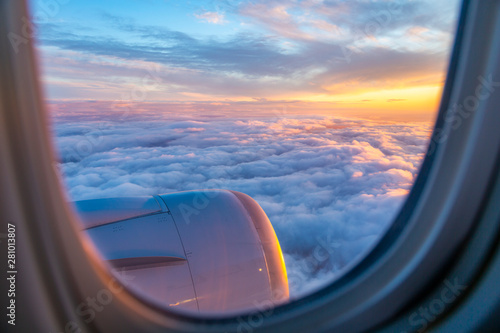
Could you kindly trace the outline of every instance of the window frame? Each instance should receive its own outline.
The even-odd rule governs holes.
[[[431,302],[443,282],[459,273],[463,284],[480,291],[488,286],[499,307],[499,288],[479,272],[490,272],[495,277],[500,266],[498,251],[498,210],[494,203],[500,192],[498,187],[500,138],[500,112],[495,112],[496,105],[500,105],[500,93],[494,90],[488,99],[480,100],[476,109],[466,117],[448,112],[450,105],[459,104],[476,94],[479,76],[500,78],[500,70],[496,60],[500,54],[500,1],[464,0],[441,104],[430,147],[414,186],[400,213],[385,235],[369,254],[342,277],[319,291],[295,301],[272,309],[220,319],[186,316],[147,304],[119,285],[103,263],[99,259],[89,240],[82,237],[77,227],[77,217],[65,203],[63,191],[53,164],[55,154],[52,148],[46,112],[43,103],[32,40],[28,40],[24,51],[15,53],[6,37],[0,43],[0,158],[5,162],[0,165],[0,179],[4,182],[0,191],[0,209],[5,215],[5,219],[16,224],[20,275],[18,298],[24,312],[34,316],[27,324],[28,317],[18,317],[20,328],[35,324],[39,330],[76,331],[77,327],[85,331],[145,331],[206,332],[239,331],[263,332],[324,331],[355,332],[378,329],[389,331],[393,329],[415,330],[408,319],[424,302]],[[0,36],[25,29],[23,18],[29,17],[25,1],[11,0],[0,3]],[[465,299],[478,299],[468,290],[447,305],[442,314],[428,324],[438,325],[445,330],[458,327],[461,319],[449,316],[457,307],[465,319],[471,306]],[[77,310],[84,300],[112,287],[117,289],[112,302],[86,323]],[[460,118],[462,124],[456,128],[453,120]],[[489,271],[484,267],[489,263],[495,265]]]

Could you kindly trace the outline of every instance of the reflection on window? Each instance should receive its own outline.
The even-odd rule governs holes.
[[[48,105],[51,114],[55,141],[60,155],[59,165],[71,201],[106,198],[153,196],[191,190],[220,189],[245,193],[260,205],[271,222],[282,250],[287,272],[290,296],[294,298],[314,290],[333,280],[373,245],[394,217],[412,186],[425,153],[442,88],[458,10],[458,0],[408,1],[255,1],[239,0],[186,2],[182,1],[74,1],[47,6],[44,0],[32,0],[32,10]],[[181,265],[174,268],[188,280],[189,272]],[[164,254],[166,262],[175,263],[175,254]],[[188,302],[202,302],[191,290]],[[222,204],[219,213],[223,216],[229,209]],[[115,261],[116,265],[135,264],[130,261]],[[167,292],[181,289],[173,283]],[[110,245],[103,239],[101,247]]]

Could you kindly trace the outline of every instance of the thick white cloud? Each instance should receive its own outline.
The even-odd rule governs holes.
[[[69,122],[55,119],[54,129],[67,189],[72,200],[109,197],[147,195],[206,188],[224,188],[243,192],[256,199],[268,215],[275,229],[283,249],[289,276],[292,295],[299,295],[326,283],[373,245],[397,213],[417,174],[430,132],[430,126],[425,123],[392,123],[328,117],[303,117],[291,116],[275,118],[162,120],[157,118],[133,122],[97,121],[88,118]]]

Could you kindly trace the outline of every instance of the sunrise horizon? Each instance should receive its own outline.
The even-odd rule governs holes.
[[[37,31],[37,45],[47,100],[57,103],[91,101],[106,103],[165,103],[168,109],[173,104],[197,104],[205,111],[262,114],[276,108],[288,108],[290,113],[352,116],[373,119],[380,118],[397,121],[433,121],[438,107],[455,28],[456,2],[450,1],[411,3],[363,2],[342,2],[326,5],[316,1],[271,2],[253,1],[201,1],[196,4],[155,1],[145,3],[124,3],[72,2],[60,7],[57,18],[49,23],[42,19],[46,10],[41,2],[36,2],[32,9]],[[441,12],[438,20],[434,12]]]

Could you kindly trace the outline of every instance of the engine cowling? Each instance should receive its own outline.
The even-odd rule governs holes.
[[[225,190],[200,190],[174,193],[148,197],[116,198],[79,201],[74,203],[83,224],[83,230],[93,241],[99,252],[115,271],[126,271],[128,287],[137,294],[160,306],[211,314],[224,314],[262,308],[262,305],[278,304],[288,300],[289,296],[286,270],[278,239],[266,214],[255,200],[242,193]]]

